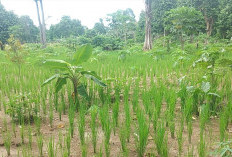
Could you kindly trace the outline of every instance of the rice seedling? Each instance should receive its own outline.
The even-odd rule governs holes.
[[[78,123],[78,128],[81,144],[82,146],[85,145],[85,110],[83,105],[81,105],[80,108],[79,116]]]
[[[154,139],[155,139],[156,148],[159,155],[162,156],[163,154],[164,147],[163,149],[165,138],[165,127],[163,122],[158,121],[155,137]]]
[[[153,128],[154,132],[156,132],[158,120],[159,116],[158,118],[158,110],[157,112],[156,108],[154,108],[153,115],[153,121],[152,119],[153,124]]]
[[[11,152],[10,154],[11,146],[11,135],[9,131],[7,131],[4,136],[3,138],[4,142],[4,146],[7,152],[7,155],[10,156]]]
[[[62,151],[63,145],[63,135],[59,130],[59,136],[58,134],[59,138],[58,145],[59,145],[59,149],[61,149]]]
[[[105,112],[104,115],[105,115],[104,117],[106,118],[104,122],[104,139],[105,153],[107,157],[111,156],[110,155],[110,140],[111,132],[112,128],[110,124],[111,123],[110,121],[110,117],[107,109],[105,109],[104,112]]]
[[[5,116],[3,121],[4,131],[7,132],[8,131],[8,127],[7,122]]]
[[[87,148],[86,144],[85,144],[81,146],[82,153],[82,157],[87,157]]]
[[[32,149],[32,130],[30,125],[28,128],[28,138],[29,144],[29,148]]]
[[[200,142],[198,146],[198,153],[199,157],[205,157],[206,155],[206,144],[204,139],[203,134],[200,134]]]
[[[53,110],[53,106],[51,101],[51,97],[50,95],[49,104],[49,122],[51,129],[53,126],[53,116],[54,118]]]
[[[99,157],[103,157],[103,155],[102,146],[100,146],[99,154],[98,155]]]
[[[47,95],[45,95],[42,99],[42,105],[43,115],[46,116],[47,114],[47,106],[46,101]],[[46,91],[45,94],[47,94]]]
[[[71,135],[72,139],[73,138],[74,130],[74,125],[75,111],[74,105],[71,105],[69,109],[69,115],[68,113],[69,123],[69,127]]]
[[[21,143],[24,144],[24,137],[25,129],[24,122],[22,122],[21,126],[18,127],[20,127],[20,131]]]
[[[96,106],[92,106],[90,110],[91,118],[91,126],[92,140],[93,147],[94,149],[94,153],[96,153],[97,138],[97,128],[96,121],[98,113],[98,107]]]
[[[22,157],[30,157],[34,155],[32,153],[29,147],[29,150],[28,148],[24,146],[22,149]]]
[[[58,103],[58,107],[59,119],[61,122],[62,118],[62,107],[61,102],[59,105]]]
[[[42,133],[40,132],[41,128],[41,118],[37,116],[35,118],[35,122],[37,134],[38,134]]]
[[[188,100],[187,98],[186,105],[184,111],[186,121],[188,133],[188,139],[189,143],[191,143],[192,131],[192,124],[193,108],[193,101],[190,97]]]
[[[164,157],[168,157],[168,152],[169,154],[168,149],[169,151],[168,144],[168,138],[169,137],[165,136],[162,148],[162,156]]]
[[[63,94],[59,95],[61,96],[61,102],[63,114],[66,114],[66,110],[65,99]],[[70,99],[72,99],[71,97]]]
[[[193,157],[194,155],[194,146],[192,146],[190,147],[192,148],[188,147],[187,157]]]
[[[116,127],[118,127],[118,123],[119,109],[119,102],[117,102],[113,104],[113,115],[112,120],[113,118],[113,123],[114,125],[113,124],[114,136],[116,132]]]
[[[56,112],[58,109],[58,94],[56,92],[53,96],[54,105]]]
[[[64,140],[66,144],[66,148],[68,156],[70,156],[71,150],[70,151],[71,145],[71,139],[70,132],[68,132],[65,137],[65,140]]]
[[[15,122],[12,122],[12,129],[15,139],[16,137],[16,126]]]
[[[201,108],[200,115],[200,131],[203,136],[203,131],[204,131],[206,123],[209,119],[210,115],[210,109],[209,104],[205,104],[207,105],[203,105]]]
[[[55,137],[50,137],[47,148],[48,156],[51,157],[55,157],[56,156],[55,151],[54,138]]]
[[[180,127],[178,131],[177,137],[178,145],[178,150],[179,156],[181,156],[183,148],[183,137],[184,123],[184,117],[182,114],[181,122],[180,123]]]
[[[138,122],[137,130],[135,134],[136,145],[138,156],[142,157],[144,155],[146,148],[148,139],[149,129],[149,123],[147,123],[147,120],[142,110],[138,108],[137,111],[137,116],[136,114]]]
[[[44,145],[43,140],[43,135],[42,134],[38,134],[37,137],[37,144],[39,152],[39,156],[42,157],[43,157],[43,143]]]
[[[135,90],[134,88],[132,100],[133,112],[134,110],[135,114],[137,109],[138,103],[139,99],[138,101],[139,95],[139,86],[138,88],[139,84],[138,86],[138,81],[136,81]]]
[[[220,130],[219,128],[220,132],[220,141],[223,142],[224,141],[226,128],[227,127],[226,124],[227,126],[227,121],[225,113],[224,114],[225,111],[221,113],[220,116],[220,121],[219,119],[220,123],[219,122]]]
[[[127,147],[126,142],[127,137],[126,136],[127,130],[125,125],[123,125],[120,129],[119,137],[120,139],[122,152],[123,154],[123,156],[128,156],[128,151]]]
[[[129,103],[126,102],[124,105],[125,114],[125,118],[126,130],[126,134],[127,142],[129,142],[130,138],[131,125],[130,127],[131,123],[131,119],[130,112]]]

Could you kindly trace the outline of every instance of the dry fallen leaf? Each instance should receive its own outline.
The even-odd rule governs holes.
[[[59,124],[58,123],[57,128],[61,129],[59,128],[64,128],[64,124]]]

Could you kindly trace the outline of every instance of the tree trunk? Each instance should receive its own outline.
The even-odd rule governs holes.
[[[35,0],[37,11],[37,15],[39,24],[40,32],[40,38],[41,44],[45,43],[43,41],[42,26],[40,18],[40,14],[39,9],[38,2],[39,1]]]
[[[73,84],[74,92],[74,105],[76,109],[77,112],[79,108],[78,92],[77,90],[78,86],[78,80],[76,76],[74,76],[72,80]]]
[[[204,18],[206,25],[206,31],[208,36],[211,36],[213,28],[214,21],[212,17],[209,18],[209,16],[208,18],[206,14],[205,13]]]
[[[46,28],[44,14],[43,4],[42,0],[40,0],[41,13],[42,17],[42,30],[43,38],[44,44],[43,42],[44,49],[46,46]]]
[[[151,27],[151,6],[152,0],[145,0],[145,5],[146,21],[145,36],[144,46],[143,48],[145,51],[148,50],[152,49],[152,42]]]

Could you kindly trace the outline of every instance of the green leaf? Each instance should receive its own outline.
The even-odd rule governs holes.
[[[44,82],[42,85],[42,87],[48,84],[53,80],[60,76],[59,74],[56,74],[52,76],[45,81]]]
[[[89,45],[85,45],[78,49],[76,53],[74,55],[74,59],[73,63],[76,65],[80,64],[87,61],[91,56],[92,54],[93,49],[91,45],[87,44]]]
[[[80,84],[77,88],[78,94],[87,99],[89,99],[89,97],[85,87],[83,84]]]
[[[205,93],[209,92],[210,88],[211,87],[210,82],[202,82],[202,84],[201,88]]]
[[[215,96],[215,97],[219,97],[220,99],[220,96],[216,93],[208,93],[208,95]]]
[[[68,70],[71,65],[67,62],[62,60],[49,59],[44,62],[45,65],[55,69],[66,70]]]
[[[66,79],[69,77],[59,77],[57,80],[55,87],[55,92],[57,93],[62,89],[63,85],[64,85],[68,82],[67,81]]]
[[[71,66],[72,69],[75,69],[75,72],[78,73],[82,71],[83,71],[83,67],[79,66]]]
[[[85,77],[91,79],[92,80],[97,84],[103,87],[104,87],[108,86],[100,80],[94,76],[92,75],[84,74]]]
[[[98,76],[95,71],[82,71],[81,74],[84,75],[91,75],[95,77],[100,80],[101,80],[101,77]]]

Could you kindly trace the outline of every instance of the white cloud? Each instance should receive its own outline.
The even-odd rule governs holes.
[[[89,28],[93,27],[96,22],[98,22],[99,18],[104,18],[109,13],[115,12],[119,9],[131,8],[134,12],[138,20],[139,15],[144,6],[143,0],[43,0],[44,6],[45,17],[47,25],[58,23],[60,19],[63,15],[67,15],[73,18],[81,20],[82,24],[89,27]],[[28,15],[32,18],[36,25],[38,25],[37,15],[36,8],[34,0],[1,0],[2,3],[7,10],[11,10],[15,12],[18,16],[24,15]]]

